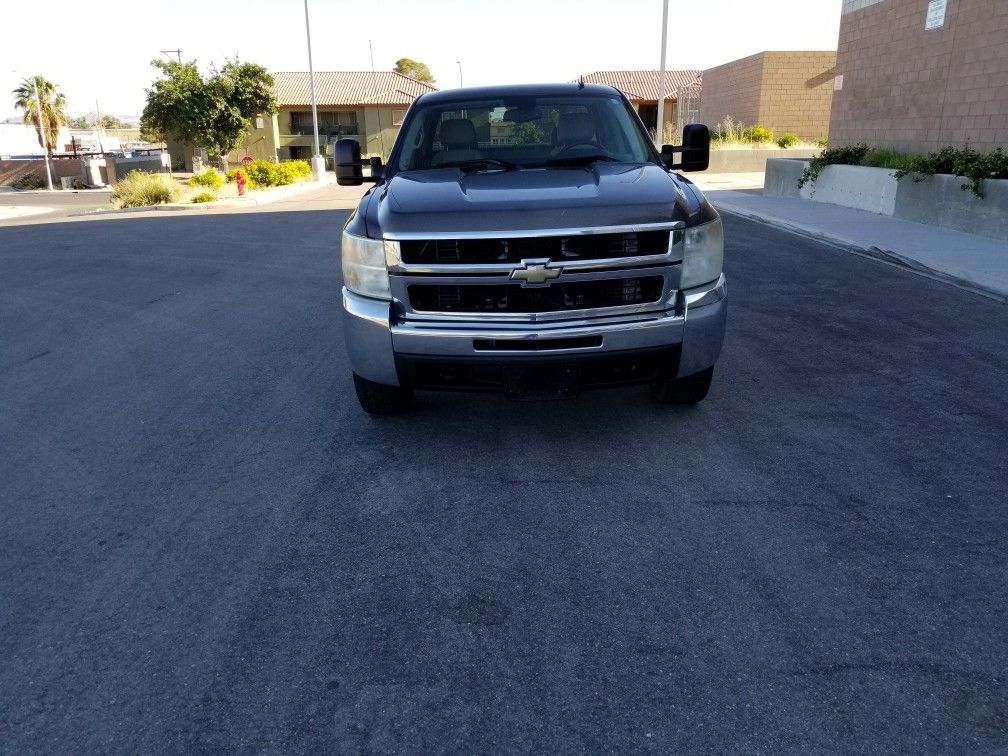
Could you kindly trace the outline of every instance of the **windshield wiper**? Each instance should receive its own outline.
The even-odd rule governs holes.
[[[590,154],[584,155],[552,158],[543,162],[542,165],[547,167],[552,166],[574,165],[589,164],[600,161],[613,162],[619,162],[617,158],[607,154]]]
[[[480,158],[468,160],[447,162],[437,166],[441,168],[448,167],[456,167],[462,169],[474,169],[482,167],[499,167],[506,170],[513,170],[518,168],[517,164],[492,158]]]

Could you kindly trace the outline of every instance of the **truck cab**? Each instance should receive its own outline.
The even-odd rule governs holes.
[[[707,169],[710,135],[703,125],[686,126],[681,145],[656,148],[629,101],[615,88],[574,83],[458,89],[421,95],[410,107],[387,162],[363,160],[356,140],[341,140],[335,147],[336,178],[342,186],[374,181],[343,229],[342,248],[344,331],[357,395],[364,410],[375,415],[406,411],[416,390],[501,391],[513,399],[563,398],[591,388],[647,384],[658,402],[695,404],[707,395],[725,332],[726,304],[721,218],[699,190],[677,172]]]

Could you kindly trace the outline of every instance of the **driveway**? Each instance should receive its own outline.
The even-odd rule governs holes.
[[[1008,592],[1005,440],[1008,436],[1008,309],[991,300],[741,219],[726,217],[729,334],[709,398],[697,408],[665,408],[639,389],[600,392],[559,403],[511,403],[497,396],[422,394],[413,414],[379,421],[363,415],[354,398],[338,315],[340,203],[321,192],[299,206],[256,212],[172,214],[0,228],[0,752],[675,752],[1000,751],[1008,748]]]

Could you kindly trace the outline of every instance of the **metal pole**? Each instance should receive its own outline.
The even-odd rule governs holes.
[[[461,61],[457,61],[457,62],[459,69],[459,84],[460,88],[463,87],[463,82],[462,65]]]
[[[36,103],[39,131],[42,140],[46,169],[47,182],[49,191],[53,191],[52,176],[49,157],[48,142],[42,117],[42,113],[38,83],[38,77],[33,75],[33,81],[36,97]]]
[[[668,0],[663,0],[663,7],[660,62],[659,89],[657,108],[657,119],[655,139],[656,144],[660,149],[663,139],[664,113],[666,90],[666,57],[668,14]]]
[[[314,132],[314,144],[315,152],[313,158],[313,170],[316,180],[321,180],[321,172],[324,168],[320,170],[318,166],[323,159],[320,152],[320,145],[318,121],[316,92],[314,79],[310,30],[308,6],[308,0],[304,0],[308,57],[309,65],[310,87],[312,103],[313,124]]]

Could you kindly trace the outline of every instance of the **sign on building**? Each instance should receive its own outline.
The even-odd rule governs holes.
[[[929,0],[925,25],[925,30],[930,30],[942,27],[944,25],[945,19],[947,0]]]

